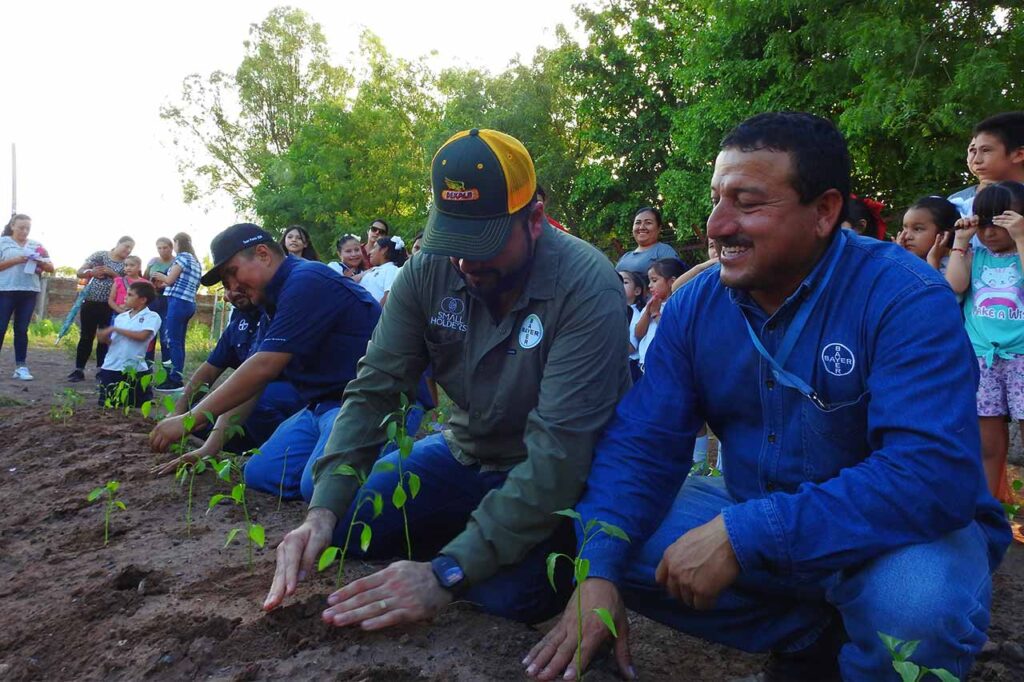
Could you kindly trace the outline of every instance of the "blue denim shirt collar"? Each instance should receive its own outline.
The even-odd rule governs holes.
[[[272,312],[276,307],[276,302],[287,279],[296,266],[302,263],[302,260],[288,254],[280,265],[275,273],[264,289],[265,307],[268,312]]]
[[[832,254],[838,247],[838,235],[840,230],[845,228],[838,228],[833,233],[829,246],[823,251],[811,272],[804,279],[790,296],[783,303],[775,313],[768,315],[753,298],[748,291],[727,287],[730,300],[741,308],[753,312],[756,319],[790,316],[795,308],[810,295],[811,291],[819,284]]]

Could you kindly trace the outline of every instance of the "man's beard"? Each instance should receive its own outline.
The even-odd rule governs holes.
[[[458,275],[463,279],[470,294],[482,301],[490,308],[497,308],[503,294],[520,288],[528,279],[535,260],[535,243],[527,230],[527,247],[529,255],[521,267],[514,271],[499,275],[494,284],[484,287],[475,287],[463,272],[457,266],[455,269]],[[496,270],[477,272],[477,276],[484,274],[498,274]]]

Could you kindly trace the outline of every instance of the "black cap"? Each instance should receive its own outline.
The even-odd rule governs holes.
[[[219,268],[240,251],[259,244],[273,244],[274,240],[271,235],[255,224],[249,223],[242,223],[231,226],[220,233],[211,241],[211,249],[214,266],[200,278],[203,286],[210,286],[222,280]]]

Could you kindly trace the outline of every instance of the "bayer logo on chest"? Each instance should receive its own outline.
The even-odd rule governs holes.
[[[523,321],[520,327],[518,337],[520,347],[524,349],[530,349],[536,347],[542,340],[544,333],[544,329],[540,319],[536,314],[529,314]]]
[[[824,366],[827,372],[835,376],[844,376],[850,374],[853,370],[855,366],[855,357],[851,350],[843,344],[839,343],[829,343],[822,348],[821,358]]]

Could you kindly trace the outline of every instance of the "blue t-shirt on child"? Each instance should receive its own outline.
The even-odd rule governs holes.
[[[991,366],[995,357],[1011,358],[1024,354],[1024,278],[1018,253],[996,254],[978,242],[973,249],[971,276],[971,283],[964,306],[967,331],[976,355],[985,359],[987,366]]]

